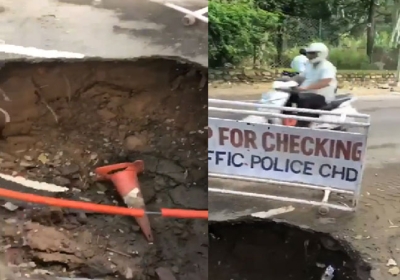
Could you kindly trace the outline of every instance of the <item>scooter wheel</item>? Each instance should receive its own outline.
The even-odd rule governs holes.
[[[190,15],[187,15],[183,17],[182,20],[183,25],[188,26],[190,26],[194,24],[196,20],[196,18]]]
[[[319,214],[323,215],[327,215],[329,212],[329,207],[325,206],[320,206],[318,210]]]

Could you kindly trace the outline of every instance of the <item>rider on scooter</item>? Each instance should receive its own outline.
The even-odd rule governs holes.
[[[312,43],[306,50],[306,54],[309,61],[304,71],[294,78],[300,85],[297,89],[299,93],[297,94],[291,94],[286,106],[291,107],[293,103],[296,103],[298,108],[319,109],[323,107],[335,99],[335,93],[337,86],[336,71],[337,73],[336,67],[330,62],[327,59],[329,52],[328,47],[322,43]]]
[[[302,48],[299,51],[299,55],[298,55],[295,57],[293,59],[290,65],[291,69],[298,74],[304,72],[305,69],[308,62],[307,54],[306,49]]]
[[[299,50],[299,55],[298,55],[295,57],[293,59],[290,65],[291,69],[291,71],[283,71],[282,73],[282,77],[288,77],[289,79],[294,77],[298,75],[304,71],[307,63],[308,65],[309,61],[306,55],[306,49],[303,48]]]

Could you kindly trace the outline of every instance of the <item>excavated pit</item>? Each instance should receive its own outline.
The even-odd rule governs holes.
[[[214,222],[209,224],[209,238],[210,242],[209,257],[209,279],[230,280],[261,280],[265,279],[276,280],[320,280],[327,266],[331,265],[335,270],[335,280],[370,280],[370,266],[362,260],[358,253],[351,250],[349,245],[335,239],[330,235],[296,227],[288,224],[265,221],[244,220],[235,222]]]
[[[0,84],[2,97],[0,107],[9,114],[11,121],[7,124],[5,114],[0,114],[1,139],[0,144],[0,173],[19,174],[36,181],[52,183],[67,187],[68,191],[56,194],[44,191],[38,191],[1,180],[1,187],[20,191],[93,202],[100,204],[123,205],[113,186],[108,183],[97,183],[92,173],[96,167],[113,163],[143,159],[145,164],[145,172],[138,177],[148,210],[165,208],[207,209],[207,140],[205,132],[207,124],[207,69],[200,66],[162,58],[148,58],[131,61],[17,62],[8,63],[1,71]],[[208,223],[202,220],[169,219],[158,217],[150,217],[155,242],[153,246],[148,244],[133,218],[82,212],[54,207],[34,206],[26,203],[14,202],[19,208],[15,210],[0,208],[1,257],[19,272],[33,275],[51,273],[60,276],[80,276],[92,278],[159,279],[158,274],[171,273],[178,279],[204,280],[208,278]]]

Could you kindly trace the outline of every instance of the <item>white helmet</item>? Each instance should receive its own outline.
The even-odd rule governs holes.
[[[312,53],[316,53],[317,55],[318,56],[310,60],[310,62],[313,63],[317,63],[326,60],[328,56],[329,52],[329,50],[327,46],[323,43],[311,43],[306,49],[306,51]]]

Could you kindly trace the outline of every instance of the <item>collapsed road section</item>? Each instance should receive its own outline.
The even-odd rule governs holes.
[[[143,161],[144,168],[138,179],[147,210],[156,211],[161,208],[207,209],[207,160],[206,156],[207,102],[207,77],[206,68],[186,62],[163,58],[145,58],[132,61],[57,61],[32,63],[28,61],[14,61],[6,64],[1,71],[0,84],[0,126],[1,130],[0,151],[0,188],[107,205],[125,205],[113,184],[107,181],[98,181],[94,175],[96,168],[117,163]],[[83,277],[94,278],[117,277],[123,279],[165,279],[168,275],[177,279],[207,279],[208,275],[208,226],[206,220],[175,219],[153,216],[149,217],[155,244],[149,244],[134,218],[35,205],[25,202],[2,199],[0,205],[0,235],[1,257],[14,273],[27,274],[33,279],[36,275],[46,274],[65,277]],[[29,186],[3,179],[10,175],[18,176],[38,182]]]
[[[234,279],[244,279],[253,280],[260,279],[301,280],[307,279],[324,280],[332,279],[343,280],[349,279],[356,280],[370,280],[370,266],[362,260],[361,256],[351,248],[349,244],[335,239],[331,235],[297,227],[289,224],[245,218],[234,221],[211,222],[209,230],[210,240],[210,279],[219,279],[223,280]],[[328,270],[329,275],[323,275]]]

